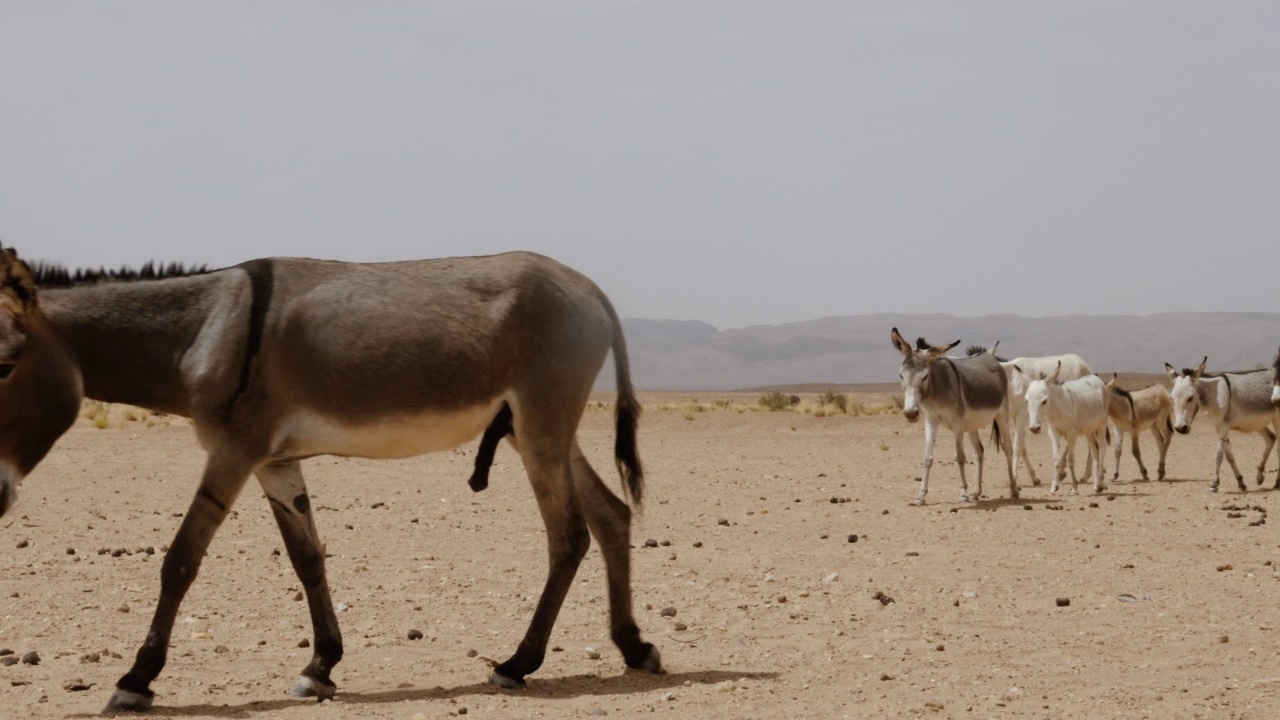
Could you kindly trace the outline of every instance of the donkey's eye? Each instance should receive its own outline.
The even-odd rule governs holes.
[[[10,375],[14,368],[14,364],[10,363],[0,363],[0,380],[6,379]]]

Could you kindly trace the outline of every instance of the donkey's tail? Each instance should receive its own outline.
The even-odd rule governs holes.
[[[631,381],[626,345],[621,324],[612,305],[601,292],[601,301],[613,325],[614,332],[612,346],[616,375],[616,385],[617,389],[615,455],[616,463],[624,484],[624,489],[632,504],[637,507],[641,505],[643,490],[643,469],[638,455],[637,436],[638,419],[641,412],[641,406],[636,397]]]

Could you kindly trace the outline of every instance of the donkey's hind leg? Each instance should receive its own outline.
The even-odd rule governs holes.
[[[296,697],[316,697],[321,700],[334,697],[337,688],[330,678],[331,669],[342,659],[343,649],[340,631],[326,580],[324,554],[315,525],[310,503],[299,462],[262,466],[255,473],[267,497],[293,567],[306,592],[314,634],[314,652],[310,663],[305,667],[290,693]]]
[[[1131,439],[1132,453],[1139,466],[1142,480],[1145,482],[1149,481],[1149,475],[1141,456],[1139,437],[1140,433],[1135,430],[1131,434]],[[1120,453],[1122,448],[1122,437],[1118,437],[1116,444],[1116,449],[1117,457]]]
[[[590,531],[600,545],[606,566],[610,604],[611,637],[622,653],[628,667],[656,673],[662,671],[660,655],[656,647],[642,640],[633,615],[630,574],[630,534],[631,510],[626,504],[609,491],[586,459],[575,441],[571,461],[575,489]]]
[[[525,687],[525,676],[537,670],[543,662],[552,629],[578,568],[590,545],[590,535],[572,481],[569,460],[565,452],[550,452],[523,436],[518,444],[546,528],[549,557],[549,571],[544,588],[527,631],[514,654],[495,668],[489,680],[490,685],[508,688]]]
[[[1118,426],[1116,428],[1116,442],[1114,448],[1114,471],[1111,479],[1113,482],[1117,481],[1120,473],[1120,464],[1122,455],[1123,445],[1124,429]],[[1136,431],[1131,433],[1134,439],[1134,447],[1136,448],[1137,444],[1136,435]],[[1144,479],[1146,479],[1145,468],[1142,472]],[[1138,463],[1142,464],[1140,458]]]
[[[166,662],[169,642],[179,606],[195,578],[210,543],[247,480],[252,464],[242,458],[210,453],[201,483],[172,544],[165,555],[161,572],[161,592],[147,637],[138,651],[132,667],[118,682],[104,712],[143,711],[151,707],[155,695],[148,685],[158,676]]]

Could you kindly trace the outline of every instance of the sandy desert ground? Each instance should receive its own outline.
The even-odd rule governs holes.
[[[913,507],[922,453],[922,427],[893,414],[823,417],[800,413],[740,412],[708,405],[720,395],[701,394],[702,412],[679,396],[648,394],[640,437],[648,478],[647,503],[633,531],[634,595],[642,631],[663,650],[667,675],[628,674],[608,638],[603,564],[593,548],[560,617],[546,663],[523,692],[488,689],[486,657],[505,659],[519,640],[545,577],[545,547],[541,523],[515,453],[501,449],[488,491],[472,495],[466,484],[476,447],[393,463],[320,457],[304,464],[329,557],[329,578],[347,643],[335,700],[318,705],[285,695],[311,651],[298,646],[311,635],[305,606],[262,493],[251,484],[224,525],[180,614],[168,665],[156,683],[156,716],[232,718],[570,718],[575,717],[800,718],[1280,718],[1280,522],[1256,524],[1278,500],[1252,483],[1261,440],[1236,438],[1251,492],[1209,495],[1214,440],[1207,423],[1174,440],[1167,483],[1142,482],[1127,451],[1121,477],[1104,495],[1053,496],[1025,481],[1022,499],[1009,501],[1002,461],[988,454],[987,500],[961,505],[949,434],[941,437],[928,506]],[[40,654],[41,664],[0,666],[0,718],[82,717],[98,713],[146,632],[159,587],[160,549],[170,540],[194,491],[203,458],[187,425],[99,429],[82,420],[24,483],[17,507],[0,523],[0,648]],[[586,414],[580,438],[598,468],[611,471],[612,412]],[[1031,440],[1040,473],[1048,476],[1048,441]],[[1155,446],[1145,438],[1145,454],[1154,472]]]

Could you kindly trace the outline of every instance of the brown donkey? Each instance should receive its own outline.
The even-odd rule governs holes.
[[[484,257],[362,264],[302,259],[261,259],[217,271],[71,274],[58,267],[27,267],[11,249],[0,251],[0,433],[0,515],[14,503],[17,486],[75,420],[82,397],[136,405],[191,418],[208,460],[194,498],[162,565],[160,597],[149,632],[130,670],[119,680],[106,711],[147,710],[155,697],[149,686],[163,667],[176,614],[214,535],[252,474],[265,492],[308,601],[315,637],[313,657],[292,689],[293,696],[332,697],[337,689],[329,675],[344,651],[325,577],[324,559],[299,461],[319,454],[395,459],[457,447],[492,426],[491,444],[509,433],[499,416],[508,407],[510,439],[523,461],[546,526],[550,560],[548,579],[527,632],[512,656],[495,668],[489,683],[516,688],[542,664],[553,625],[593,534],[602,547],[609,584],[611,633],[628,666],[661,673],[659,650],[642,640],[632,613],[630,581],[630,507],[608,490],[579,449],[575,434],[595,377],[612,349],[618,388],[615,454],[626,496],[638,506],[644,484],[635,440],[638,414],[620,322],[607,298],[588,278],[546,257],[523,252]]]

